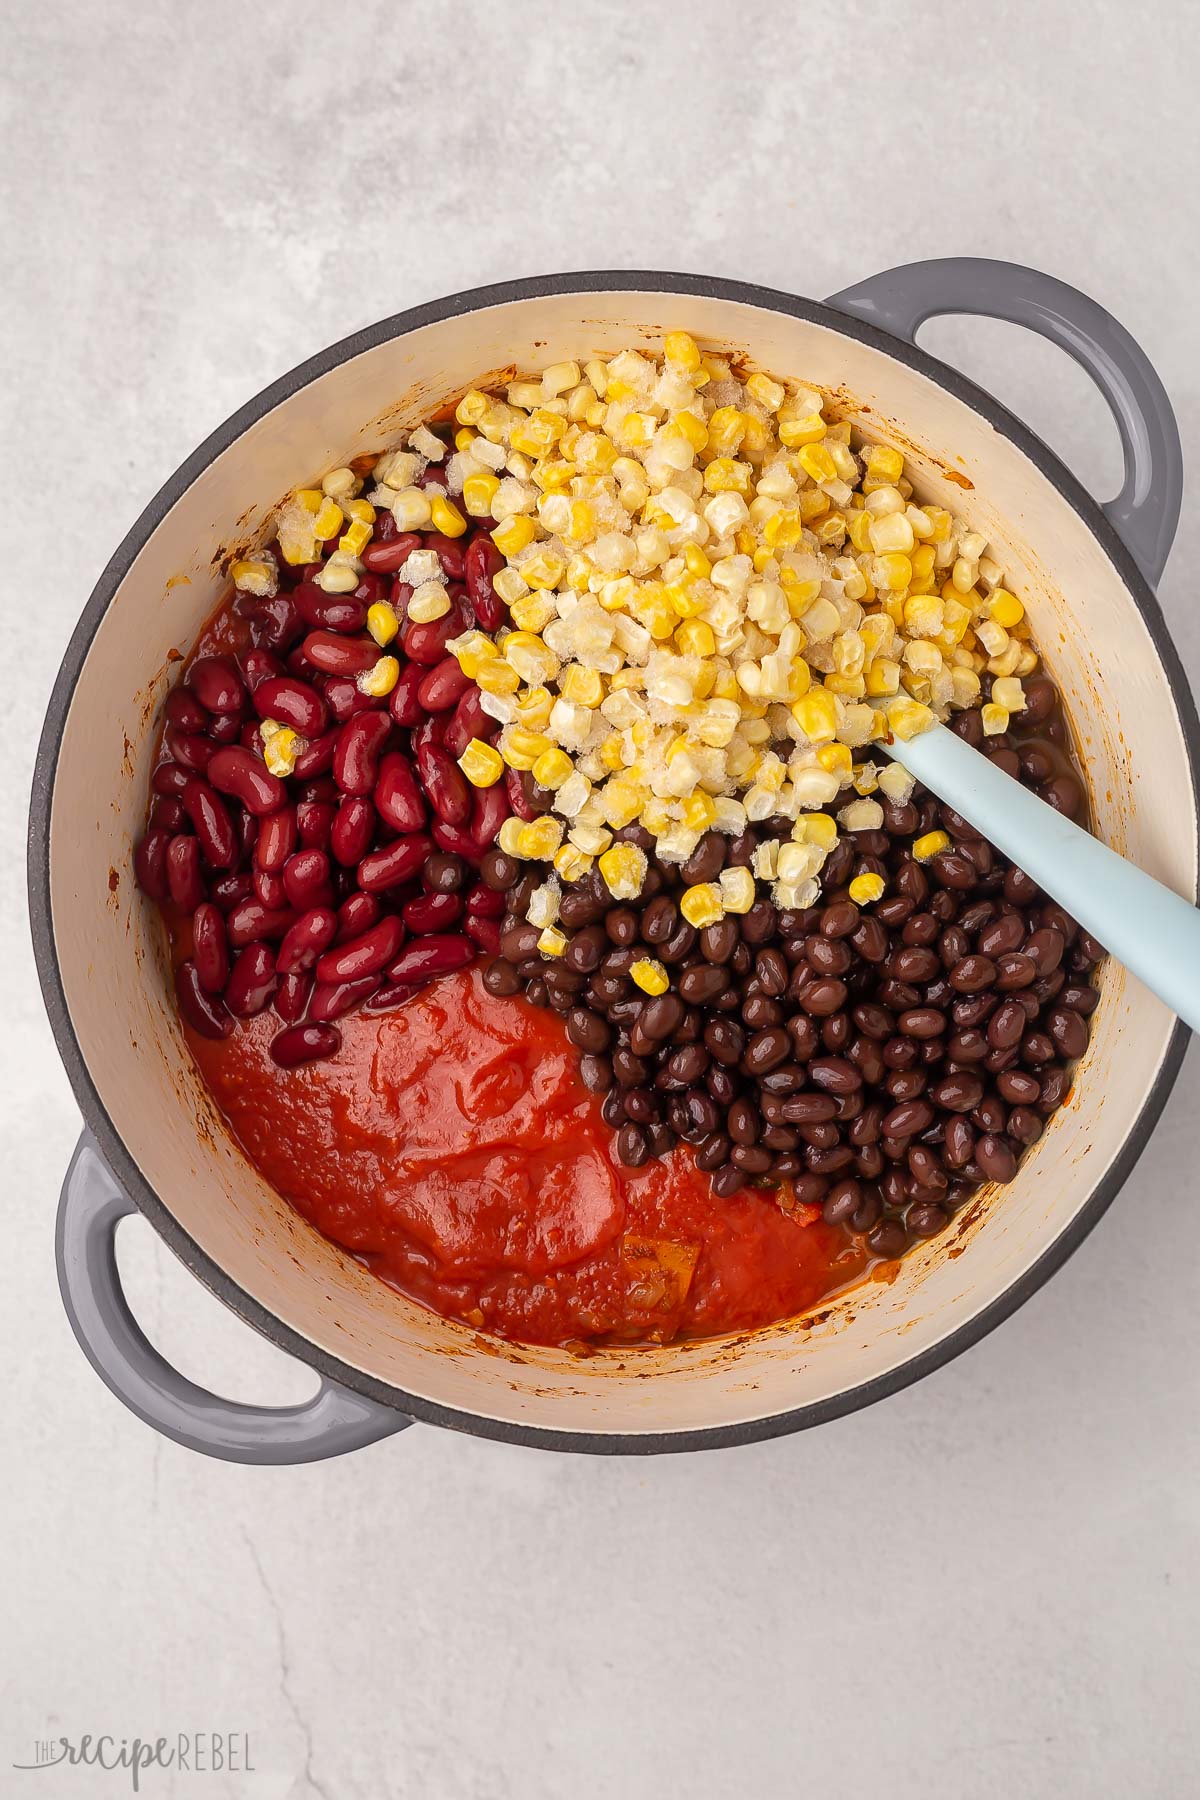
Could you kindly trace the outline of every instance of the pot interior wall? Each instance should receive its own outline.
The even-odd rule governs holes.
[[[1195,892],[1196,825],[1184,738],[1158,658],[1125,586],[1088,528],[1022,452],[965,404],[891,356],[828,328],[762,307],[702,296],[617,291],[510,302],[443,319],[359,353],[277,404],[216,457],[155,528],[125,576],[92,641],[66,721],[53,798],[50,851],[53,924],[63,986],[84,1061],[111,1121],[146,1180],[213,1265],[307,1340],[392,1386],[441,1406],[532,1426],[603,1433],[684,1430],[761,1418],[816,1402],[895,1370],[993,1302],[1049,1248],[1103,1181],[1156,1079],[1172,1032],[1168,1011],[1120,969],[1108,969],[1090,1047],[1071,1098],[1010,1187],[968,1209],[944,1238],[907,1258],[890,1284],[870,1282],[824,1309],[818,1318],[735,1341],[578,1359],[535,1348],[505,1352],[399,1298],[318,1236],[260,1181],[225,1135],[176,1028],[157,919],[132,886],[129,855],[143,819],[159,701],[222,587],[216,550],[254,536],[284,492],[358,452],[382,449],[432,406],[492,373],[647,342],[673,326],[747,353],[757,364],[830,390],[866,437],[896,443],[910,458],[919,495],[951,507],[990,538],[1026,604],[1047,664],[1064,689],[1102,836],[1183,893]]]

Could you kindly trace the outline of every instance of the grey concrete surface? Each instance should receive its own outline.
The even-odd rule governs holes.
[[[464,1800],[825,1795],[907,1800],[1183,1798],[1198,1791],[1197,1115],[1200,1075],[1192,1057],[1151,1145],[1115,1208],[1067,1268],[999,1332],[933,1378],[862,1416],[759,1448],[647,1462],[570,1459],[419,1429],[342,1463],[290,1472],[221,1467],[157,1440],[103,1391],[69,1336],[52,1279],[52,1213],[79,1121],[41,1010],[24,920],[23,837],[28,780],[45,700],[73,621],[108,554],[162,479],[233,407],[302,357],[356,327],[427,297],[515,274],[610,265],[720,272],[820,296],[889,263],[957,251],[1022,259],[1079,283],[1142,339],[1175,398],[1191,463],[1183,526],[1161,593],[1189,669],[1200,672],[1197,287],[1194,10],[1181,3],[825,4],[358,4],[64,0],[54,7],[0,3],[4,546],[0,923],[3,1191],[0,1794],[62,1797],[128,1793],[127,1775],[13,1769],[58,1733],[249,1732],[252,1774],[146,1773],[145,1795]],[[145,1328],[194,1376],[243,1398],[298,1398],[309,1378],[236,1324],[137,1221],[123,1229],[122,1264]],[[950,321],[923,339],[1013,403],[1099,493],[1117,486],[1115,434],[1083,374],[1012,328]]]

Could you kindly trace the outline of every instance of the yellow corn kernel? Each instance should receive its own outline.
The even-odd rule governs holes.
[[[273,597],[278,588],[277,570],[273,559],[263,557],[238,559],[231,566],[230,575],[238,591],[261,597]]]
[[[338,550],[350,557],[359,557],[371,540],[372,532],[371,526],[359,520],[355,520],[349,526],[347,530],[338,540]]]
[[[856,877],[850,882],[848,890],[850,899],[860,906],[868,905],[880,899],[885,892],[886,884],[883,877],[875,873],[865,873]]]
[[[620,900],[635,899],[641,894],[648,866],[646,854],[636,844],[620,843],[605,850],[599,857],[598,867],[606,885],[614,898]],[[612,785],[610,781],[605,791]]]
[[[517,717],[521,725],[532,732],[544,732],[548,724],[555,698],[545,686],[539,685],[527,688],[516,700]]]
[[[519,845],[519,835],[523,827],[522,821],[514,815],[503,821],[496,841],[502,851],[511,856],[521,856]]]
[[[369,633],[380,646],[384,647],[396,637],[399,629],[399,622],[397,614],[388,602],[380,601],[371,605],[368,610],[366,622]]]
[[[1005,678],[1001,677],[993,681],[991,699],[997,706],[1010,714],[1024,710],[1026,703],[1026,699],[1021,681],[1011,677]]]
[[[743,434],[741,450],[744,457],[755,463],[761,462],[765,456],[769,441],[768,429],[765,423],[752,413],[746,412],[741,415],[743,424]]]
[[[694,450],[700,451],[707,447],[709,436],[708,427],[700,416],[688,408],[676,414],[671,422],[673,429],[690,444]]]
[[[791,705],[791,712],[793,717],[811,741],[816,742],[832,739],[836,733],[838,721],[838,709],[835,697],[822,686],[815,686]]]
[[[1003,706],[989,702],[981,708],[980,716],[984,734],[989,736],[1001,734],[1007,730],[1009,722],[1009,713]]]
[[[907,555],[899,552],[892,552],[876,557],[873,573],[875,579],[879,584],[893,592],[900,592],[908,588],[912,580],[913,572],[912,564]]]
[[[683,802],[683,822],[690,830],[701,832],[711,829],[716,820],[716,807],[714,797],[701,790],[697,790]]]
[[[373,666],[359,675],[356,684],[360,692],[375,697],[381,697],[390,693],[395,686],[399,677],[400,667],[396,657],[384,656],[377,660]]]
[[[613,774],[624,767],[624,744],[620,732],[612,732],[602,743],[599,750],[600,760],[605,770]]]
[[[540,934],[537,941],[537,947],[542,954],[549,957],[561,957],[566,949],[568,940],[564,933],[555,926],[547,926]]]
[[[837,476],[837,468],[830,451],[820,442],[803,445],[797,452],[797,460],[804,473],[817,483],[836,480]]]
[[[836,742],[822,744],[817,751],[817,762],[827,773],[848,773],[852,770],[853,762],[852,753],[848,745]]]
[[[320,488],[297,490],[294,497],[297,503],[307,511],[314,515],[318,514],[324,502],[325,496]]]
[[[509,606],[525,596],[528,591],[527,585],[518,570],[510,567],[504,567],[493,578],[493,586],[498,596]]]
[[[915,861],[925,862],[949,848],[951,841],[949,836],[945,831],[935,830],[913,841],[912,851]]]
[[[935,714],[926,706],[904,696],[889,701],[886,711],[888,727],[893,736],[902,740],[911,739],[937,722]]]
[[[451,605],[448,594],[443,584],[439,582],[430,582],[422,585],[410,599],[407,610],[408,619],[416,623],[428,623],[445,616],[450,610]]]
[[[431,495],[431,518],[435,529],[444,535],[452,538],[460,536],[467,530],[467,520],[452,499],[444,495],[435,488]]]
[[[319,541],[326,542],[337,536],[344,522],[343,510],[331,499],[324,497],[313,519],[313,532]]]
[[[542,372],[541,387],[542,396],[548,400],[558,396],[577,386],[581,379],[581,372],[579,364],[571,359],[548,365]]]
[[[838,840],[837,824],[831,815],[819,812],[806,815],[801,822],[804,826],[804,841],[814,844],[828,853],[832,851]]]
[[[866,457],[866,469],[871,479],[876,483],[893,485],[901,479],[904,469],[904,459],[900,452],[888,446],[876,444],[868,449]]]
[[[514,514],[493,530],[491,537],[497,548],[507,557],[514,556],[533,542],[539,532],[535,521],[527,515]]]
[[[740,445],[745,432],[745,422],[742,414],[736,408],[725,406],[715,410],[708,422],[708,448],[718,457],[730,456]]]
[[[458,761],[460,769],[473,786],[481,788],[491,787],[500,779],[504,771],[503,760],[493,746],[479,739],[472,738]]]
[[[375,507],[364,498],[356,498],[350,500],[345,507],[346,516],[352,520],[370,525],[376,523],[377,515]]]
[[[499,477],[491,472],[470,475],[464,480],[462,494],[463,502],[469,515],[476,517],[485,517],[490,514],[492,501],[499,486]]]
[[[595,858],[569,842],[562,845],[553,858],[554,869],[561,879],[568,882],[578,880],[590,872]]]
[[[650,958],[642,958],[635,961],[630,965],[629,974],[634,983],[644,992],[652,996],[656,996],[665,993],[670,985],[667,970],[660,961]]]
[[[866,698],[883,698],[895,695],[899,692],[901,668],[899,663],[889,658],[877,657],[865,673],[865,686]]]
[[[398,491],[391,508],[393,518],[399,530],[403,532],[418,529],[428,524],[432,515],[431,502],[425,491],[415,486]]]
[[[573,765],[569,756],[557,747],[552,746],[536,758],[531,767],[535,781],[544,788],[556,791],[573,774]]]
[[[711,576],[712,565],[710,560],[699,546],[689,542],[684,548],[684,561],[688,571],[694,578],[707,580]]]
[[[754,877],[750,869],[743,867],[731,867],[723,870],[719,877],[719,884],[721,903],[726,913],[743,914],[749,912],[756,900],[756,889]]]
[[[556,615],[555,596],[541,591],[513,602],[510,608],[510,614],[513,625],[523,632],[539,634]]]
[[[778,428],[780,441],[786,448],[795,449],[820,441],[827,435],[828,427],[819,413],[810,413],[781,419]]]
[[[517,672],[523,681],[532,686],[555,679],[559,671],[559,659],[542,638],[533,633],[515,630],[504,640],[502,652],[505,659]]]
[[[500,742],[501,752],[505,761],[513,768],[531,771],[538,758],[555,747],[550,739],[543,734],[520,726],[510,726],[505,729]]]
[[[355,494],[362,485],[353,470],[344,466],[331,469],[322,480],[321,487],[323,494],[341,502]]]
[[[680,912],[690,925],[699,929],[718,923],[725,911],[721,891],[717,883],[705,882],[691,886],[685,890],[679,902]]]
[[[703,480],[706,491],[712,494],[724,492],[735,492],[745,495],[750,491],[752,469],[749,463],[722,456],[714,458],[705,468]]]
[[[483,692],[499,695],[515,694],[520,686],[520,679],[516,670],[500,658],[482,661],[473,678]]]
[[[493,404],[492,397],[479,390],[472,389],[466,392],[456,407],[455,419],[461,426],[477,426],[490,410]]]
[[[749,377],[745,384],[748,394],[771,412],[776,411],[786,398],[786,389],[779,383],[764,373],[755,373]]]
[[[691,335],[683,331],[671,331],[664,336],[664,354],[667,361],[692,374],[701,368],[701,355],[698,347]]]
[[[548,549],[541,549],[523,562],[520,569],[521,576],[531,589],[543,590],[556,588],[565,573],[566,564],[563,557]]]
[[[989,616],[1003,628],[1010,630],[1023,620],[1025,612],[1024,606],[1018,597],[1004,589],[996,589],[991,596],[988,608]]]
[[[794,508],[786,508],[775,513],[766,520],[762,528],[763,544],[773,551],[792,549],[800,540],[804,523],[800,511]],[[832,515],[840,521],[841,515]]]
[[[606,823],[614,830],[619,830],[637,819],[646,798],[645,792],[637,782],[623,774],[614,774],[604,785],[600,796]]]
[[[521,857],[530,860],[551,860],[561,845],[564,834],[564,821],[546,814],[522,826],[518,839]]]
[[[678,626],[674,634],[674,642],[682,654],[706,658],[714,655],[716,646],[714,633],[709,625],[699,618],[688,617]]]
[[[263,744],[264,759],[266,766],[271,773],[282,778],[292,774],[297,759],[307,746],[307,741],[302,738],[291,727],[281,726]]]
[[[471,630],[448,642],[447,648],[454,654],[463,673],[474,680],[484,660],[496,660],[499,653],[493,641],[485,633]]]
[[[598,707],[604,698],[603,678],[598,671],[580,664],[572,664],[563,672],[559,685],[561,695],[567,700],[593,709]]]
[[[479,441],[478,434],[467,427],[462,427],[454,433],[454,445],[456,450],[460,452],[466,451],[473,444]]]

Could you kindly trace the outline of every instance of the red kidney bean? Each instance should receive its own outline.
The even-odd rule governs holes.
[[[178,1007],[184,1019],[198,1034],[211,1039],[225,1039],[233,1032],[235,1020],[221,999],[205,992],[199,981],[195,963],[186,960],[176,971],[175,982]]]
[[[433,486],[440,487],[444,492],[448,487],[448,475],[444,466],[437,463],[430,463],[417,479],[417,485],[426,488]]]
[[[193,959],[199,984],[208,994],[219,994],[224,988],[229,976],[229,960],[225,920],[218,907],[210,901],[204,901],[195,908],[192,924]]]
[[[430,746],[441,747],[449,721],[445,715],[423,715],[418,726],[413,732],[411,738],[411,748],[415,759],[423,749]]]
[[[504,605],[494,588],[494,577],[504,566],[504,557],[486,533],[480,532],[473,539],[464,557],[464,571],[467,588],[480,627],[486,631],[496,631],[503,623],[506,615]]]
[[[450,611],[435,621],[415,624],[410,621],[405,625],[401,638],[403,650],[410,661],[431,667],[441,661],[446,654],[446,646],[449,639],[458,635],[465,628],[466,622],[461,607],[452,605]]]
[[[313,739],[297,758],[292,773],[298,781],[306,781],[324,773],[331,768],[338,733],[336,727]]]
[[[356,1007],[380,986],[382,979],[379,974],[370,974],[354,980],[327,984],[316,983],[308,1008],[308,1018],[317,1021],[327,1021],[342,1017]]]
[[[450,538],[439,532],[423,532],[421,548],[434,550],[439,556],[443,572],[447,579],[459,583],[464,579],[465,565],[464,548],[461,541]]]
[[[315,668],[332,675],[356,675],[374,666],[381,653],[373,639],[352,639],[321,631],[313,631],[305,638],[302,647],[306,660]]]
[[[194,660],[183,679],[208,713],[228,713],[239,712],[244,708],[246,695],[239,671],[232,659],[226,656],[205,656]]]
[[[422,716],[422,709],[418,694],[418,689],[427,671],[421,663],[411,662],[403,667],[389,698],[389,712],[394,722],[401,727],[410,728],[419,724]]]
[[[425,672],[417,690],[417,697],[423,709],[431,714],[453,710],[472,684],[453,655],[447,655]]]
[[[164,734],[164,746],[168,754],[176,763],[195,773],[204,773],[217,748],[210,736],[184,732],[168,726]]]
[[[406,936],[405,925],[399,917],[391,913],[380,919],[378,923],[360,937],[325,951],[316,964],[316,977],[318,984],[348,983],[379,972],[396,956]]]
[[[283,866],[282,877],[288,900],[297,911],[305,911],[313,907],[329,905],[333,897],[330,875],[330,863],[328,855],[323,851],[313,847],[296,851]]]
[[[493,720],[482,708],[480,690],[472,684],[461,694],[443,738],[444,747],[456,759],[461,756],[473,738],[489,741],[499,728],[498,721]]]
[[[365,609],[388,598],[391,584],[385,574],[366,572],[361,578],[358,586],[354,591],[352,597],[362,603]]]
[[[257,940],[272,940],[281,938],[295,920],[296,913],[289,909],[267,909],[257,898],[249,897],[238,902],[226,916],[226,925],[229,944],[232,949],[241,949]]]
[[[191,777],[190,772],[180,765],[170,761],[158,763],[151,777],[151,788],[156,795],[181,795]]]
[[[532,805],[526,794],[519,770],[506,767],[504,781],[510,812],[525,822],[530,822],[539,816],[538,809]]]
[[[493,844],[505,819],[510,816],[510,810],[507,787],[501,783],[496,783],[491,788],[475,789],[470,826],[470,834],[476,845],[476,854],[482,856]]]
[[[285,652],[305,630],[304,622],[290,594],[282,591],[275,596],[258,602],[251,620],[251,634],[255,647],[265,646],[273,651]]]
[[[362,1003],[361,1010],[364,1016],[376,1017],[397,1010],[418,990],[413,984],[399,984],[389,984],[379,988]]]
[[[415,834],[370,852],[358,866],[357,875],[360,888],[369,893],[382,892],[401,885],[417,875],[423,863],[435,846],[426,834]]]
[[[392,982],[406,982],[425,981],[465,966],[473,960],[476,953],[476,945],[463,935],[452,934],[423,937],[407,945],[387,972]]]
[[[244,733],[250,734],[254,749],[258,747],[257,725],[252,721],[243,721],[244,715],[240,714],[212,715],[208,725],[208,735],[215,745],[235,744],[242,741]]]
[[[423,742],[418,749],[414,740],[418,772],[422,786],[436,813],[443,823],[454,826],[466,826],[471,814],[471,789],[462,772],[444,749],[435,744]]]
[[[201,870],[200,844],[194,836],[180,835],[171,839],[166,851],[165,870],[170,899],[177,905],[187,911],[193,911],[205,899],[205,890]]]
[[[158,796],[154,801],[147,822],[148,831],[163,830],[173,835],[190,829],[190,823],[180,798],[176,795]]]
[[[366,606],[353,595],[328,595],[314,583],[305,581],[299,584],[293,592],[294,603],[308,626],[338,633],[351,633],[361,631],[366,617]]]
[[[225,993],[225,1003],[236,1017],[248,1018],[262,1011],[269,1003],[276,986],[276,959],[265,943],[256,942],[243,949],[234,962]]]
[[[287,794],[282,781],[267,769],[264,762],[242,746],[229,746],[218,751],[209,764],[208,779],[220,792],[233,795],[252,813],[258,816],[269,814],[285,803]]]
[[[286,889],[281,873],[255,869],[252,876],[254,896],[269,910],[285,910],[289,903]]]
[[[284,665],[276,655],[263,647],[255,647],[244,653],[241,660],[241,664],[244,681],[252,696],[259,683],[267,679],[282,677],[285,673]]]
[[[241,902],[251,896],[253,889],[251,874],[243,871],[225,875],[210,884],[209,897],[227,914]]]
[[[366,547],[361,559],[366,570],[373,573],[394,574],[402,567],[414,550],[422,546],[422,536],[407,531],[384,541],[377,540]]]
[[[501,935],[499,921],[479,915],[471,915],[465,920],[464,931],[484,953],[493,956],[499,955]]]
[[[281,976],[274,995],[272,1004],[277,1016],[286,1024],[296,1023],[304,1017],[314,985],[311,973],[300,972]]]
[[[234,742],[238,743],[245,749],[257,756],[261,755],[262,743],[259,724],[256,720],[247,720],[244,725],[239,726]]]
[[[170,831],[164,828],[149,830],[137,845],[134,855],[135,874],[139,885],[149,898],[161,904],[168,899],[170,890],[167,873],[167,851],[173,837]]]
[[[270,1055],[278,1067],[288,1069],[332,1057],[341,1047],[341,1034],[333,1025],[321,1022],[304,1022],[290,1025],[271,1040]]]
[[[288,976],[309,971],[334,940],[338,924],[338,915],[329,907],[315,907],[308,910],[288,928],[281,942],[277,962],[279,974]]]
[[[332,768],[334,780],[344,793],[365,797],[371,794],[377,779],[377,761],[392,728],[392,721],[385,711],[357,714],[341,727],[335,747]]]
[[[408,758],[399,752],[390,752],[381,760],[374,793],[374,802],[380,816],[391,829],[403,836],[422,829],[427,820],[427,808]],[[364,844],[360,856],[365,853],[368,844]],[[348,862],[359,858],[343,858]]]
[[[327,849],[331,839],[331,832],[337,809],[333,802],[299,802],[296,809],[299,841],[302,847],[308,849]]]
[[[238,852],[238,842],[228,808],[207,780],[191,775],[182,790],[182,800],[207,861],[215,868],[229,868],[235,863]],[[234,754],[222,750],[221,755]]]
[[[338,909],[337,915],[338,927],[335,941],[340,943],[348,941],[363,934],[379,921],[382,915],[382,904],[372,895],[357,890],[347,898]]]
[[[505,892],[493,890],[482,882],[473,887],[467,897],[466,908],[471,916],[501,917],[506,909]]]
[[[307,738],[314,738],[324,731],[329,717],[328,706],[320,694],[309,684],[286,675],[279,677],[271,677],[259,683],[252,697],[254,707],[261,719],[274,718],[291,727]]]
[[[463,913],[463,902],[461,896],[451,893],[432,893],[419,896],[405,903],[402,912],[404,924],[413,935],[426,935],[443,932],[457,924]]]
[[[168,694],[163,707],[163,714],[166,724],[174,727],[182,733],[201,733],[207,730],[210,715],[194,694],[181,685]]]
[[[347,867],[356,866],[370,848],[376,825],[376,808],[369,799],[356,795],[347,795],[340,803],[330,836],[330,850],[339,863]]]
[[[254,857],[258,868],[272,872],[279,872],[295,847],[298,832],[297,809],[294,805],[286,805],[262,820],[255,846]]]
[[[351,677],[330,676],[324,684],[324,697],[335,720],[344,722],[359,713],[380,709],[381,703],[378,697],[364,694]]]
[[[481,854],[480,847],[469,831],[461,827],[448,825],[439,820],[435,820],[431,827],[433,838],[438,848],[443,851],[476,862]]]

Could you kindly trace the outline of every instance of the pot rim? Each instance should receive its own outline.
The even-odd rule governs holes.
[[[1107,1211],[1146,1145],[1177,1078],[1190,1032],[1177,1020],[1154,1084],[1116,1159],[1086,1203],[1037,1261],[982,1310],[925,1351],[890,1371],[825,1399],[756,1420],[684,1430],[625,1433],[558,1430],[497,1419],[435,1403],[385,1383],[322,1350],[240,1287],[190,1236],[142,1174],[111,1119],[76,1040],[59,968],[50,903],[49,841],[53,794],[63,730],[76,685],[100,622],[138,554],[174,505],[208,466],[264,415],[316,379],[365,351],[429,325],[496,305],[560,295],[638,292],[693,295],[748,305],[813,323],[865,344],[933,381],[969,407],[1023,453],[1087,526],[1116,570],[1145,623],[1168,683],[1186,746],[1194,811],[1200,815],[1200,720],[1185,672],[1152,588],[1099,504],[1034,431],[968,377],[901,338],[825,304],[736,279],[638,270],[600,270],[526,278],[476,287],[407,309],[340,339],[269,384],[216,428],[162,486],[130,529],[101,574],[71,636],[53,687],[35,762],[28,836],[28,896],[35,957],[44,1004],[76,1101],[116,1178],[167,1244],[204,1286],[262,1335],[324,1376],[416,1420],[504,1442],[605,1455],[683,1452],[766,1440],[842,1417],[904,1389],[975,1345],[1030,1298],[1070,1257]]]

